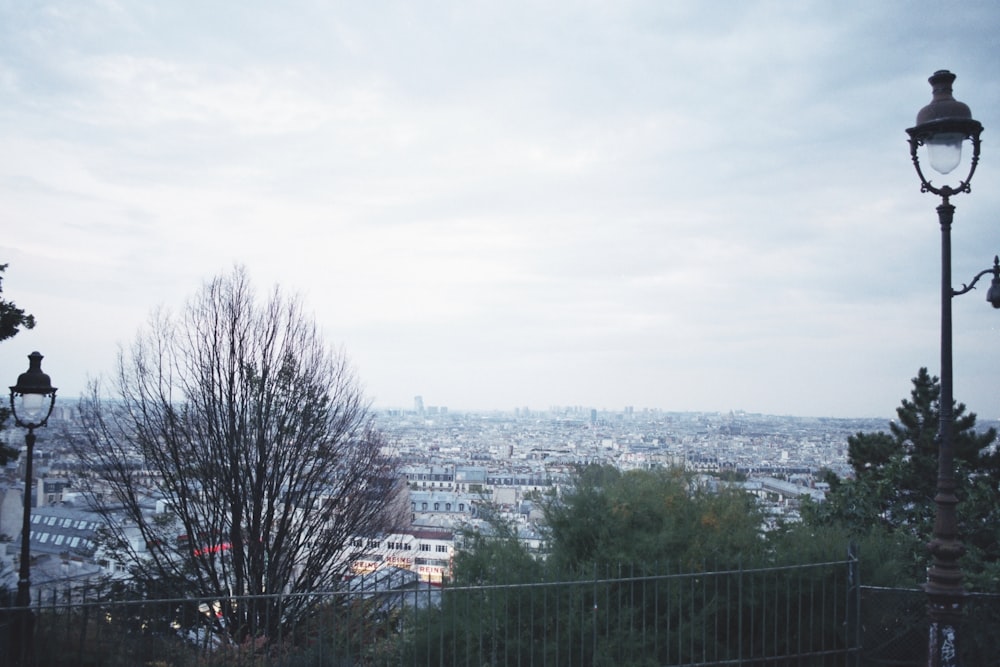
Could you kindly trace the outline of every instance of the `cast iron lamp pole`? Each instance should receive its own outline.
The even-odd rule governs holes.
[[[15,602],[17,616],[13,628],[15,634],[11,643],[14,662],[18,664],[27,664],[33,627],[33,617],[30,608],[30,533],[31,493],[33,458],[33,448],[36,438],[33,429],[45,426],[55,404],[56,388],[51,386],[50,377],[41,370],[42,355],[36,351],[28,355],[30,369],[20,375],[16,385],[10,387],[10,405],[17,427],[26,428],[25,488],[24,492],[19,577]]]
[[[993,268],[982,271],[959,291],[951,287],[951,244],[950,235],[954,212],[950,199],[958,194],[971,192],[970,182],[979,160],[982,125],[972,118],[970,108],[952,97],[952,85],[955,75],[946,70],[936,71],[929,79],[933,90],[933,101],[918,112],[916,126],[908,129],[911,158],[921,181],[921,191],[938,195],[942,200],[937,209],[941,231],[941,366],[940,377],[937,490],[934,500],[936,508],[932,540],[928,546],[932,559],[925,588],[927,594],[929,623],[928,664],[932,667],[950,667],[958,665],[958,629],[965,594],[959,560],[965,549],[958,536],[956,508],[958,501],[955,493],[952,340],[952,299],[971,290],[983,275],[993,273],[993,281],[986,298],[996,308],[1000,308],[1000,259],[995,258]],[[955,186],[935,186],[924,176],[918,156],[918,147],[926,146],[931,168],[942,174],[947,174],[957,167],[961,159],[962,143],[971,142],[972,152],[968,175]]]

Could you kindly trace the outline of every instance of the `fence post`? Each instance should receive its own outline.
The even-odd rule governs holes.
[[[856,542],[852,540],[848,546],[848,581],[846,619],[846,626],[848,650],[849,662],[856,666],[860,664],[860,655],[862,649],[860,631],[860,571],[859,548]]]

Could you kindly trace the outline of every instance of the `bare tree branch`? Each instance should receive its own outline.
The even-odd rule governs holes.
[[[178,317],[158,310],[130,348],[121,350],[112,401],[95,382],[82,406],[89,440],[79,453],[89,465],[92,497],[105,514],[124,513],[128,522],[111,521],[111,546],[127,556],[137,579],[170,595],[229,596],[306,592],[337,587],[350,565],[351,537],[390,531],[401,518],[393,512],[399,487],[383,435],[377,429],[344,353],[329,350],[314,323],[303,314],[301,303],[276,289],[260,304],[242,267],[205,285]],[[311,596],[295,596],[292,603],[224,606],[225,628],[234,635],[272,633],[310,613]]]

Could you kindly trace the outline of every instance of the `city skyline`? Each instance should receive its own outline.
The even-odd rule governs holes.
[[[939,375],[940,255],[935,196],[922,193],[909,159],[905,130],[931,97],[927,77],[938,68],[956,72],[955,94],[985,126],[982,159],[970,192],[954,198],[953,285],[962,286],[1000,253],[1000,88],[996,84],[1000,8],[993,2],[915,3],[636,2],[470,3],[243,4],[66,2],[0,5],[0,205],[3,296],[37,317],[38,326],[0,345],[0,366],[12,385],[35,349],[63,398],[80,394],[88,378],[113,374],[115,355],[158,306],[177,311],[210,278],[244,264],[262,295],[276,285],[303,298],[333,347],[342,347],[375,407],[412,407],[414,396],[451,410],[546,409],[552,405],[841,417],[891,417],[921,366]],[[955,397],[986,420],[1000,417],[1000,358],[993,352],[1000,322],[981,288],[955,300]]]

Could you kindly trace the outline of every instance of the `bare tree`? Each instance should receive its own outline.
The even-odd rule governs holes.
[[[109,547],[126,556],[136,578],[161,595],[218,599],[283,594],[270,599],[221,604],[217,624],[236,639],[279,632],[313,612],[315,596],[301,594],[335,588],[350,567],[352,537],[392,530],[398,515],[396,501],[399,486],[391,460],[344,354],[329,349],[297,299],[284,296],[277,287],[267,300],[258,300],[243,268],[210,281],[177,317],[157,311],[129,349],[121,350],[112,400],[94,382],[81,407],[89,435],[80,452],[90,470],[89,483],[99,509],[109,517]]]

